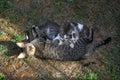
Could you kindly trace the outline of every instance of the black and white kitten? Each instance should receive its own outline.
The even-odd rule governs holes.
[[[81,33],[84,27],[84,25],[83,24],[71,22],[72,23],[69,23],[67,27],[68,27],[67,31],[65,32],[66,34],[64,37],[64,39],[67,39],[70,43],[70,47],[73,48],[74,48],[74,43],[76,43],[76,42],[79,38],[81,34],[80,35],[80,31]]]

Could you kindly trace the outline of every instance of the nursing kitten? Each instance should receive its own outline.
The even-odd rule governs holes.
[[[60,27],[57,23],[50,21],[47,21],[43,22],[36,26],[33,26],[34,31],[38,34],[38,37],[42,37],[41,36],[48,39],[52,40],[57,36],[60,31]]]
[[[68,36],[64,37],[68,39],[69,42],[70,40],[70,44],[71,48],[74,48],[74,43],[76,43],[76,42],[80,37],[84,37],[89,38],[90,37],[91,39],[91,36],[88,35],[94,32],[91,30],[89,30],[93,28],[88,29],[90,28],[88,28],[84,25],[79,23],[72,22],[70,23],[69,23],[67,27],[68,27],[67,32],[66,30],[66,35]],[[91,33],[91,31],[92,31],[92,32]]]

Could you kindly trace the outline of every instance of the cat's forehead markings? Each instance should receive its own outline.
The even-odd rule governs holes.
[[[81,31],[83,28],[83,24],[77,23],[78,25],[78,29]]]
[[[33,47],[31,46],[29,46],[29,51],[33,51]]]

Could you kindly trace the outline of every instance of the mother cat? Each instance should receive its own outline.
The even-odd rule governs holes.
[[[65,41],[64,42],[64,37],[61,36],[59,37],[62,37],[63,41],[63,43],[61,45],[57,45],[59,44],[59,40],[55,40],[53,41],[54,38],[57,37],[58,34],[62,34],[61,33],[59,26],[60,25],[53,25],[57,23],[55,23],[51,21],[47,22],[43,23],[45,24],[48,23],[50,24],[44,25],[45,26],[43,27],[47,29],[45,30],[42,28],[41,30],[40,27],[39,29],[40,24],[37,29],[35,28],[32,29],[32,33],[34,38],[33,40],[27,40],[29,39],[29,35],[27,35],[26,42],[20,42],[16,44],[21,48],[23,48],[23,53],[22,51],[18,57],[19,58],[25,58],[27,56],[34,55],[35,57],[47,59],[64,60],[78,60],[89,55],[91,53],[98,47],[106,44],[110,42],[111,40],[111,38],[109,37],[106,39],[101,41],[95,42],[97,43],[92,43],[93,37],[93,31],[90,27],[90,29],[86,27],[85,27],[87,30],[87,32],[84,32],[84,31],[80,33],[79,34],[80,37],[79,38],[74,44],[74,47],[72,48],[69,46],[70,44],[69,40]],[[55,33],[50,35],[50,36],[54,35],[54,37],[48,38],[47,37],[49,37],[50,32],[46,33],[47,32],[44,32],[49,28],[50,31],[52,29]],[[45,34],[43,35],[47,35],[46,37],[41,36],[40,30],[41,31],[43,30],[43,31]],[[85,34],[88,36],[81,36],[81,34]],[[78,26],[77,24],[79,23],[76,23],[76,25],[73,25],[77,27]],[[84,27],[83,25],[83,30],[85,30]],[[46,40],[45,38],[46,38],[48,39]],[[65,33],[64,35],[66,35]]]

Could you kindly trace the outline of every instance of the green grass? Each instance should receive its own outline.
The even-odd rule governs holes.
[[[5,32],[4,34],[4,31],[0,30],[0,36],[4,36]]]
[[[115,27],[116,25],[116,31],[117,29],[116,34],[118,35],[114,35],[113,38],[114,44],[112,50],[109,51],[112,53],[109,53],[110,55],[106,57],[105,61],[104,59],[104,64],[106,65],[107,69],[107,73],[109,76],[111,80],[120,80],[120,75],[119,77],[120,73],[119,67],[120,69],[119,65],[120,67],[119,61],[120,63],[120,36],[119,38],[120,34],[120,17],[119,17],[120,15],[117,10],[119,4],[117,4],[113,6],[112,1],[113,0],[109,0],[111,1],[105,3],[104,5],[103,3],[102,10],[97,14],[96,19],[97,17],[100,21],[101,22],[105,24],[113,25],[113,23]],[[103,15],[107,14],[107,12],[108,12],[111,11],[111,15],[107,15],[106,17],[102,16]],[[106,73],[105,71],[104,73]]]
[[[0,52],[4,53],[7,52],[8,52],[8,50],[6,46],[0,45]]]
[[[4,15],[6,17],[4,18],[10,19],[8,20],[12,23],[13,22],[17,22],[21,20],[26,17],[28,18],[26,19],[28,19],[26,23],[30,24],[34,24],[37,22],[35,22],[38,17],[36,17],[36,14],[39,9],[40,9],[41,5],[42,4],[33,1],[34,3],[30,5],[30,9],[26,12],[25,13],[26,6],[25,4],[22,8],[18,8],[14,7],[15,3],[16,5],[19,0],[0,0],[0,14]],[[32,0],[31,1],[32,3]]]
[[[115,18],[116,22],[115,25],[116,23],[117,29],[117,36],[115,37],[116,43],[115,41],[116,48],[115,46],[112,56],[113,54],[114,60],[113,59],[109,59],[108,63],[107,64],[109,71],[108,72],[111,77],[111,80],[120,80],[120,75],[119,77],[120,73],[120,63],[119,65],[120,59],[120,36],[119,38],[120,34],[120,24],[119,17],[118,16],[120,15],[115,15],[118,17]]]
[[[80,74],[80,73],[75,76],[78,78],[84,80],[98,80],[98,74],[91,71],[89,72],[88,70],[88,72]]]
[[[110,75],[111,79],[112,80],[120,80],[120,76],[118,75],[120,75],[119,70],[119,66],[116,66],[115,62],[111,60],[109,61],[111,62],[106,63],[108,70],[108,74]]]
[[[6,18],[10,20],[10,22],[13,22],[21,19],[17,12],[16,9],[14,8],[14,5],[18,0],[0,0],[0,14],[1,14],[7,17]],[[6,15],[7,15],[7,16]]]
[[[80,18],[85,18],[86,13],[84,7],[83,9],[82,7],[78,9],[75,14]]]
[[[68,2],[72,2],[76,0],[67,0]]]
[[[12,2],[11,4],[10,0],[0,0],[0,12],[4,12],[6,10],[10,9],[12,6]]]
[[[0,80],[5,80],[5,75],[2,73],[0,73]]]
[[[14,34],[13,37],[13,42],[19,41],[23,39],[25,36],[24,34]]]
[[[36,18],[36,16],[38,11],[41,7],[41,4],[39,3],[34,3],[31,5],[31,9],[26,13],[28,19],[29,18],[31,20],[28,20],[29,25],[30,24],[36,24],[36,22],[37,20],[35,19],[39,18],[41,18],[37,16]]]
[[[56,7],[60,7],[62,3],[62,0],[53,0],[54,4]]]

